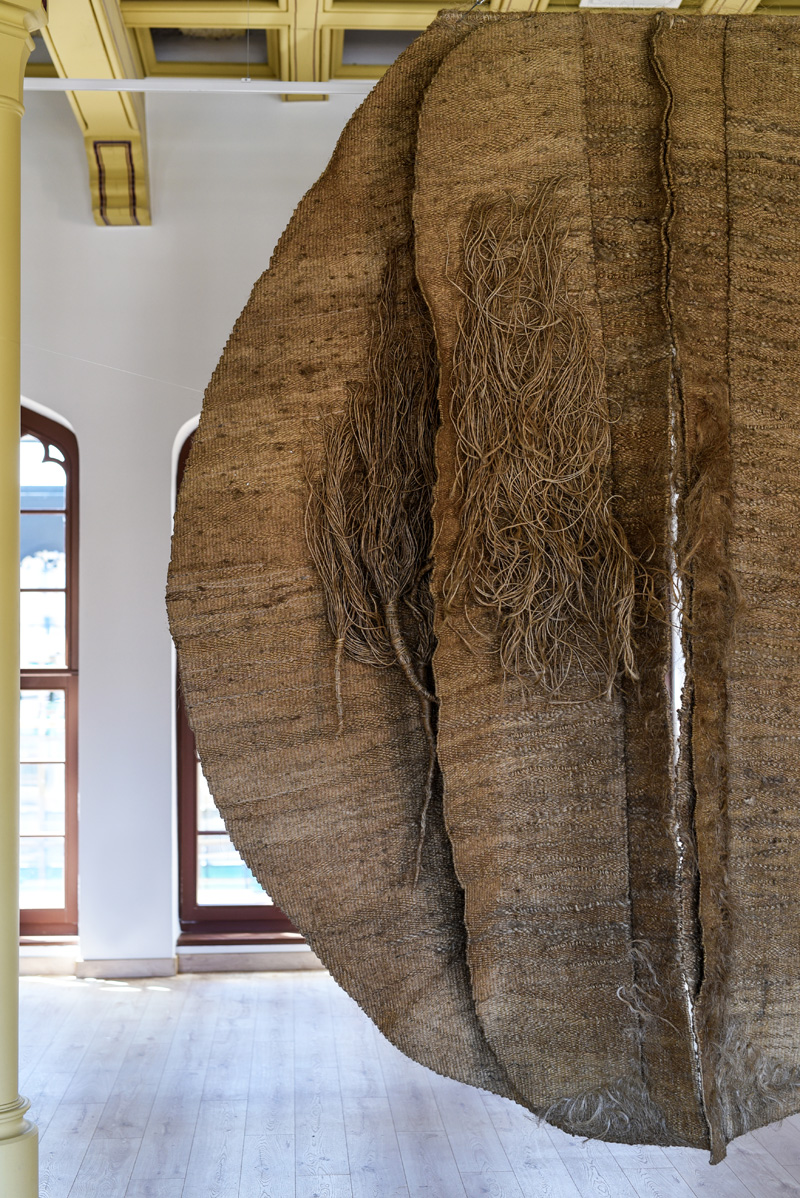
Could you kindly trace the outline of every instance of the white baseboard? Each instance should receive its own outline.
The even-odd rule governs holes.
[[[79,960],[76,964],[75,975],[80,978],[99,978],[106,979],[164,977],[176,975],[177,970],[176,957],[166,958],[134,959],[111,959]]]
[[[242,972],[260,971],[258,972],[321,970],[325,968],[319,958],[304,945],[299,949],[267,946],[260,951],[229,951],[221,952],[180,950],[177,960],[179,973]]]
[[[54,955],[37,955],[20,953],[19,968],[20,977],[35,976],[76,976],[76,954],[73,947],[71,955],[60,954]]]
[[[20,952],[20,976],[75,976],[79,978],[117,979],[130,978],[169,977],[178,973],[257,972],[324,970],[323,964],[306,944],[282,946],[271,945],[241,950],[235,946],[213,946],[193,948],[181,947],[175,957],[161,958],[76,960],[76,946],[59,947],[46,952],[27,949]]]

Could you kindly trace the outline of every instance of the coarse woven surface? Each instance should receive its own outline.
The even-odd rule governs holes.
[[[720,1142],[796,1110],[800,1092],[800,1041],[798,1037],[800,933],[797,773],[792,745],[797,723],[797,635],[798,573],[794,544],[800,501],[796,465],[800,433],[797,382],[800,341],[796,332],[800,253],[796,216],[800,207],[800,174],[796,159],[800,120],[796,83],[800,59],[800,40],[796,23],[760,22],[751,27],[718,19],[702,24],[702,40],[686,19],[664,22],[657,42],[665,82],[673,98],[668,166],[674,212],[669,233],[671,309],[685,452],[682,483],[684,556],[691,719],[683,748],[694,787],[704,967],[698,1002],[706,1093]],[[691,65],[682,55],[691,40]]]
[[[584,20],[584,71],[593,244],[605,360],[605,382],[612,421],[612,477],[616,511],[635,555],[649,566],[665,611],[669,606],[670,348],[662,300],[662,224],[666,203],[660,175],[666,98],[650,62],[652,27],[633,14],[618,14],[609,22]],[[678,846],[689,839],[688,795],[673,786],[670,706],[664,681],[669,672],[670,630],[664,619],[650,618],[640,602],[635,629],[639,682],[623,684],[625,782],[627,798],[628,860],[635,995],[639,996],[641,1055],[649,1094],[676,1133],[691,1143],[704,1143],[705,1123],[698,1109],[693,1048],[687,1026],[685,983],[697,970],[696,923],[692,911],[694,876]]]
[[[521,15],[445,14],[405,53],[348,124],[326,173],[302,203],[234,331],[210,386],[178,505],[168,601],[188,710],[210,786],[238,849],[342,984],[402,1051],[438,1071],[515,1099],[564,1129],[601,1139],[708,1147],[717,1161],[732,1137],[797,1109],[800,1098],[800,864],[794,731],[798,713],[796,528],[800,407],[797,397],[800,178],[794,149],[800,134],[800,31],[794,19],[584,13]],[[681,585],[686,672],[677,770],[671,710],[673,573]],[[427,357],[434,322],[439,412],[432,407]]]
[[[404,1052],[448,1074],[506,1094],[507,1088],[474,1014],[464,953],[463,896],[453,870],[439,802],[429,814],[419,885],[412,882],[429,755],[415,695],[395,671],[345,663],[341,685],[346,730],[340,736],[323,591],[303,535],[307,494],[304,459],[308,429],[347,404],[347,383],[365,377],[375,308],[388,252],[408,242],[416,114],[424,88],[447,50],[470,28],[469,24],[437,28],[416,42],[350,121],[324,177],[306,197],[239,320],[209,388],[179,500],[170,584],[170,620],[180,653],[181,679],[206,776],[239,851],[342,984]]]
[[[639,1138],[665,1143],[676,1137],[644,1089],[629,878],[624,706],[621,694],[579,702],[586,689],[568,690],[557,703],[505,675],[492,644],[493,619],[478,608],[440,610],[434,671],[440,700],[439,753],[445,780],[445,811],[458,874],[465,888],[470,968],[478,1014],[500,1061],[530,1103],[571,1128],[616,1139]],[[437,446],[438,485],[435,590],[443,590],[462,514],[452,487],[457,458],[457,428],[450,397],[464,388],[457,348],[461,279],[457,246],[474,204],[496,192],[498,178],[523,195],[550,182],[566,240],[563,257],[570,265],[567,289],[583,306],[595,359],[602,363],[602,330],[592,240],[592,214],[585,95],[584,38],[606,37],[618,44],[632,38],[647,67],[643,22],[622,18],[597,24],[578,15],[488,26],[462,43],[446,60],[429,89],[422,112],[414,205],[418,274],[434,317],[441,362],[442,427]],[[661,423],[652,421],[643,450],[651,460],[664,457],[668,407],[661,403]],[[492,123],[480,120],[484,103],[495,114]],[[470,628],[483,632],[488,652]],[[649,115],[658,126],[660,104]],[[683,1040],[690,1038],[683,1014]]]

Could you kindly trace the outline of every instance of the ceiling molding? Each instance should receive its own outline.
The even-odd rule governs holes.
[[[94,218],[99,226],[149,225],[150,220],[144,103],[142,96],[127,92],[68,92],[68,98],[84,138]],[[117,0],[70,0],[69,4],[52,4],[48,25],[43,33],[56,73],[63,78],[137,78],[143,75],[141,55],[126,27]]]

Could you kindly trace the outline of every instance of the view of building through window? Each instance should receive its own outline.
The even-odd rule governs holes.
[[[76,808],[75,722],[77,693],[75,623],[71,602],[74,530],[69,524],[74,517],[72,463],[51,435],[74,445],[74,437],[43,417],[24,412],[20,450],[20,619],[21,665],[20,720],[20,901],[23,929],[32,932],[72,931],[76,926],[75,826]]]
[[[198,760],[196,766],[197,854],[197,903],[202,906],[215,905],[230,906],[271,904],[271,900],[246,865],[228,837],[224,823],[215,805]]]
[[[63,690],[26,690],[21,691],[20,832],[20,904],[22,908],[59,908],[65,906],[65,740],[65,695]]]

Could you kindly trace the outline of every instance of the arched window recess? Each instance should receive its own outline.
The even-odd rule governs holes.
[[[78,673],[78,448],[73,432],[36,411],[21,409],[20,472],[20,930],[23,939],[77,934],[77,842],[78,790],[77,757]]]
[[[264,891],[250,872],[230,840],[204,778],[179,687],[176,696],[178,791],[179,879],[180,945],[238,944],[243,945],[303,943],[303,939],[294,926]],[[177,482],[179,488],[191,445],[191,434],[182,446],[178,461]]]

